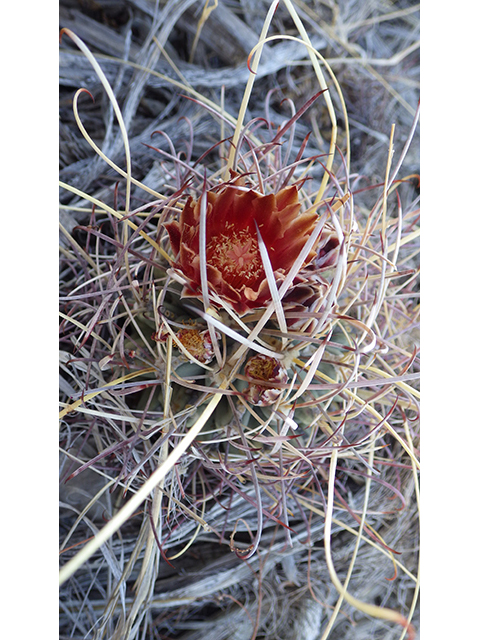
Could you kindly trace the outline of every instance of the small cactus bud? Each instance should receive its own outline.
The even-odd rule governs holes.
[[[268,406],[275,402],[282,392],[283,388],[266,386],[255,383],[258,381],[264,381],[270,383],[277,383],[284,385],[288,379],[287,371],[280,361],[269,356],[259,354],[250,358],[245,365],[245,375],[249,381],[249,386],[245,394],[247,401],[256,406]]]

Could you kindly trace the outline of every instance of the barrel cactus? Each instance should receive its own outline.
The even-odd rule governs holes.
[[[348,119],[342,88],[329,68],[312,55],[311,64],[318,89],[296,107],[290,99],[274,108],[275,90],[265,96],[264,115],[247,121],[245,114],[266,36],[249,57],[250,74],[240,111],[233,115],[184,86],[203,116],[222,123],[222,133],[195,158],[196,124],[186,116],[177,122],[186,133],[178,142],[159,127],[146,142],[161,180],[154,184],[135,178],[135,156],[125,132],[126,163],[107,159],[121,180],[111,197],[63,183],[64,190],[81,198],[88,216],[63,232],[61,334],[61,363],[64,395],[61,408],[62,496],[73,517],[62,541],[62,582],[87,591],[89,583],[102,605],[102,616],[92,621],[97,637],[136,638],[146,629],[166,629],[167,613],[187,611],[230,594],[229,607],[221,615],[245,614],[237,626],[238,637],[275,638],[302,624],[286,594],[304,594],[318,615],[318,637],[334,637],[341,607],[366,614],[413,638],[412,622],[418,591],[413,560],[398,556],[401,539],[395,534],[388,538],[389,523],[399,519],[418,491],[417,291],[418,207],[413,195],[418,177],[403,174],[401,162],[392,162],[394,134],[385,149],[385,174],[376,182],[352,171]],[[365,548],[385,559],[384,565],[409,594],[403,606],[374,603],[368,585],[354,576]],[[202,558],[227,547],[216,574],[208,571],[195,594],[180,583],[168,589],[168,577],[189,558]],[[100,64],[73,31],[63,33],[78,46],[96,69],[123,129],[123,116]],[[272,588],[267,575],[280,562],[284,585],[276,597],[276,624],[267,615]],[[321,138],[304,127],[316,107],[330,125]],[[239,592],[245,567],[259,575],[255,598]],[[318,613],[331,594],[336,593],[328,615]],[[106,593],[96,582],[104,574],[112,576]],[[78,92],[73,103],[81,127],[81,109]],[[412,130],[402,146],[406,153],[416,125],[412,116]],[[72,486],[87,498],[74,504]],[[80,551],[72,544],[94,533]],[[364,574],[376,576],[370,555]],[[311,51],[311,45],[301,33],[298,42]],[[293,20],[298,18],[294,6],[286,3]],[[377,584],[375,595],[392,590]],[[92,473],[92,486],[80,485]],[[263,578],[271,589],[262,593]]]

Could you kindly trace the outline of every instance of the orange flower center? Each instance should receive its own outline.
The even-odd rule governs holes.
[[[205,351],[204,342],[203,338],[200,334],[198,330],[194,329],[181,329],[177,335],[180,341],[191,354],[198,359],[201,359]]]
[[[244,229],[226,234],[217,235],[211,238],[207,246],[207,262],[221,273],[225,281],[233,287],[239,287],[243,285],[249,286],[255,283],[259,276],[263,274],[263,267],[257,240],[248,229]]]
[[[254,357],[249,360],[246,370],[249,377],[255,379],[268,381],[276,376],[278,372],[278,363],[272,358],[266,358]]]

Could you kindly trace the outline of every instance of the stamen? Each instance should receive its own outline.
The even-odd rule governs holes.
[[[234,232],[228,235],[222,234],[212,237],[207,247],[207,263],[218,269],[226,282],[232,286],[243,284],[250,286],[256,282],[259,277],[264,277],[262,264],[257,239],[246,229]]]

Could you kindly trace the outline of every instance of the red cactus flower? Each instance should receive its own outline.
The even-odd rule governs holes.
[[[207,277],[210,288],[223,300],[229,303],[238,313],[243,314],[252,309],[266,306],[271,299],[270,293],[258,245],[256,223],[266,247],[277,283],[281,282],[297,257],[312,231],[318,218],[315,212],[301,213],[296,186],[289,186],[274,194],[264,195],[243,186],[243,178],[237,178],[234,182],[226,185],[216,191],[207,191],[206,242]],[[175,267],[187,281],[181,295],[200,297],[201,285],[199,248],[200,201],[189,197],[180,216],[180,220],[165,224],[176,258]],[[312,250],[304,263],[309,263],[316,255]]]

